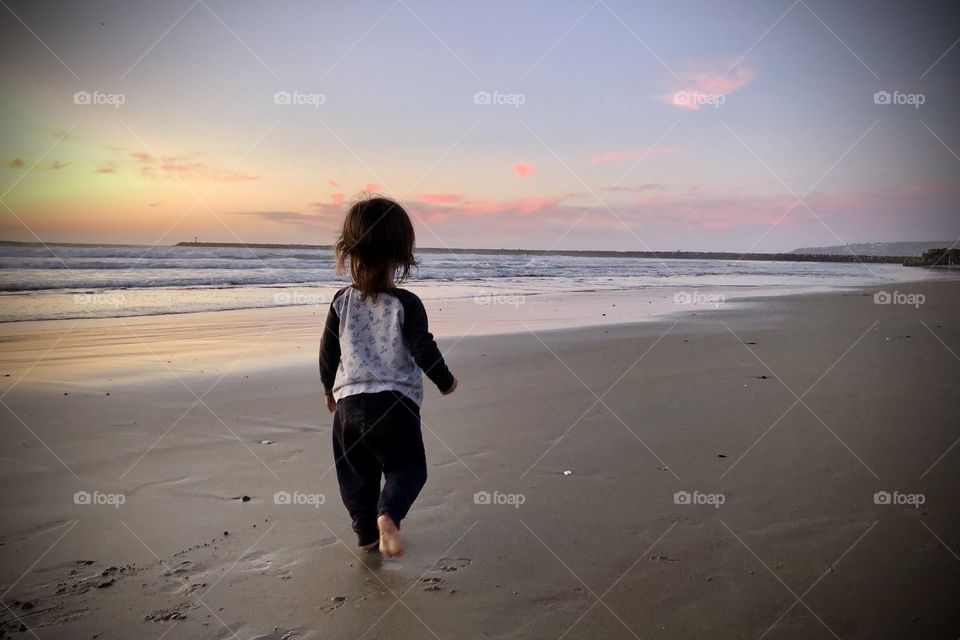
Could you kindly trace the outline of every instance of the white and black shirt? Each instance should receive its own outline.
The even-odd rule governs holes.
[[[375,295],[364,295],[352,285],[338,291],[331,302],[321,342],[319,358],[321,377],[326,392],[332,392],[336,400],[361,393],[374,393],[391,390],[402,393],[420,406],[423,397],[422,372],[442,391],[448,391],[454,380],[428,328],[427,314],[421,301],[413,292],[398,288]]]

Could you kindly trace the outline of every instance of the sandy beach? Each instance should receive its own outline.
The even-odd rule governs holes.
[[[945,3],[790,1],[326,2],[0,0],[4,87],[0,152],[0,640],[960,640],[960,119],[960,13]]]
[[[0,542],[3,637],[71,638],[831,638],[956,638],[960,631],[956,586],[960,577],[960,512],[957,508],[960,364],[960,281],[898,283],[899,292],[923,295],[922,304],[874,304],[875,289],[780,297],[647,318],[628,300],[601,293],[610,314],[577,329],[544,329],[529,308],[511,332],[477,336],[464,329],[479,309],[428,301],[428,310],[461,389],[448,398],[427,387],[422,419],[431,477],[404,526],[409,551],[400,561],[360,555],[338,494],[330,443],[331,416],[323,408],[316,358],[323,306],[139,318],[15,323],[0,326],[3,416]]]

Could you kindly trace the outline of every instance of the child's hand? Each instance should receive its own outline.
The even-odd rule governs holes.
[[[337,401],[331,393],[327,393],[325,396],[327,409],[330,413],[334,413],[336,408]]]
[[[453,383],[451,387],[447,390],[442,392],[441,391],[442,395],[449,395],[451,394],[457,389],[458,385],[458,381],[456,377],[454,377]]]

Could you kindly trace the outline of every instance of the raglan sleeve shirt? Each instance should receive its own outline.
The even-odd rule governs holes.
[[[325,392],[337,396],[392,389],[406,393],[419,404],[422,396],[419,368],[443,393],[452,389],[454,379],[429,329],[426,311],[418,296],[401,288],[381,294],[380,302],[360,296],[351,286],[337,292],[328,311],[320,347],[320,373]],[[341,354],[341,347],[349,350]]]

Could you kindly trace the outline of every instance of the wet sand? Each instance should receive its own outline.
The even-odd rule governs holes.
[[[636,304],[603,296],[596,327],[547,331],[529,307],[511,335],[460,335],[469,307],[445,317],[442,301],[427,305],[461,389],[448,398],[428,387],[422,415],[431,478],[403,528],[409,551],[400,561],[359,555],[337,489],[316,364],[322,309],[244,311],[132,319],[22,323],[2,327],[3,499],[0,505],[0,588],[4,634],[44,638],[460,638],[714,637],[725,638],[956,638],[960,633],[956,598],[960,569],[959,459],[960,283],[898,283],[898,291],[925,295],[923,305],[874,304],[873,291],[794,296],[643,320]]]

